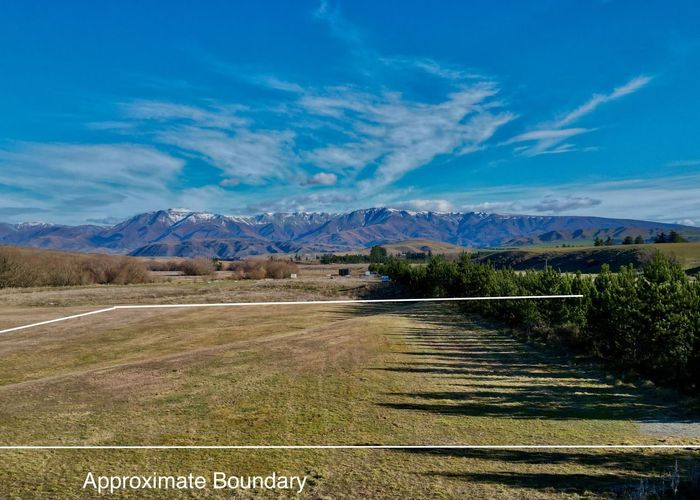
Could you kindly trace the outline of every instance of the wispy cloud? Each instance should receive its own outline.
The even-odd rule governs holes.
[[[219,185],[223,187],[234,187],[240,185],[241,183],[240,179],[233,177],[231,178],[226,178],[220,181]]]
[[[677,167],[691,167],[700,166],[700,159],[693,159],[689,160],[677,160],[671,161],[665,164],[665,166],[674,168]]]
[[[397,208],[420,211],[445,212],[450,212],[454,210],[454,206],[450,201],[443,199],[414,199],[401,202],[392,203],[393,207]]]
[[[572,211],[584,208],[588,208],[596,206],[602,203],[601,199],[596,199],[585,196],[569,196],[559,198],[552,196],[548,196],[544,198],[539,202],[533,205],[528,206],[527,208],[540,212],[544,212],[557,213],[567,211]]]
[[[305,96],[299,103],[310,113],[339,120],[345,124],[350,138],[347,142],[315,149],[309,152],[304,158],[326,168],[345,169],[362,169],[371,165],[377,167],[374,176],[366,185],[378,189],[399,179],[409,172],[426,165],[439,155],[450,154],[460,156],[477,150],[491,137],[499,127],[513,119],[514,113],[496,109],[492,99],[498,92],[494,83],[480,82],[449,94],[442,103],[422,103],[405,100],[400,93],[385,93],[376,95],[345,88],[336,88],[317,94]]]
[[[346,206],[356,200],[356,196],[349,192],[335,191],[317,192],[295,196],[283,196],[273,199],[250,203],[243,207],[234,208],[234,212],[253,213],[276,212],[332,212],[337,208]]]
[[[123,221],[125,219],[120,217],[108,216],[110,217],[94,218],[87,218],[86,221],[93,224],[110,226],[115,225]]]
[[[516,148],[516,152],[529,156],[534,156],[542,154],[555,154],[582,150],[571,144],[560,146],[562,142],[575,136],[595,130],[595,128],[569,127],[584,117],[592,113],[603,104],[611,102],[633,93],[645,87],[653,79],[649,76],[642,75],[633,78],[623,85],[615,88],[609,94],[595,94],[586,102],[551,122],[543,124],[536,129],[518,135],[506,142],[510,144],[517,143],[526,143],[527,145]]]
[[[44,208],[36,207],[0,207],[0,216],[7,217],[12,217],[20,215],[22,216],[27,215],[46,213],[52,212],[49,210]]]
[[[205,63],[207,67],[220,74],[237,81],[256,86],[260,86],[287,93],[302,93],[304,89],[300,84],[282,79],[277,76],[262,72],[257,68],[243,66],[232,64],[219,58],[213,54],[206,52],[198,51],[197,54]]]
[[[0,182],[31,189],[42,183],[57,185],[74,186],[94,183],[98,185],[138,185],[145,189],[153,187],[162,188],[163,182],[171,178],[180,171],[184,164],[183,160],[175,158],[152,147],[133,144],[116,144],[18,143],[15,148],[0,150]]]
[[[274,179],[287,179],[291,178],[295,161],[295,154],[293,148],[295,134],[291,131],[263,130],[253,131],[245,129],[239,129],[231,133],[220,130],[214,130],[197,127],[186,126],[155,133],[155,141],[177,147],[185,151],[198,156],[221,170],[225,176],[234,177],[243,183],[257,185],[262,184]]]
[[[351,50],[359,53],[364,54],[369,50],[359,29],[354,24],[350,23],[342,16],[339,3],[326,0],[321,0],[317,8],[313,13],[314,18],[326,24],[334,36],[348,44]]]
[[[208,108],[169,102],[141,100],[122,104],[122,108],[126,117],[139,120],[150,120],[170,123],[174,121],[190,122],[204,127],[221,128],[229,128],[235,126],[244,126],[248,124],[248,120],[236,114],[246,108],[240,105],[214,105]]]
[[[522,211],[522,206],[520,202],[516,201],[492,201],[494,202],[471,203],[463,204],[459,207],[461,211],[472,212],[497,213],[514,213]]]
[[[317,185],[328,186],[335,185],[338,179],[336,174],[324,172],[319,172],[305,180],[303,184],[310,185]]]
[[[110,144],[28,143],[15,143],[0,151],[0,184],[12,186],[15,191],[12,197],[15,201],[22,200],[24,205],[50,211],[52,220],[74,220],[79,214],[111,211],[126,215],[140,209],[167,202],[172,196],[168,186],[182,170],[185,161],[162,152],[152,147],[134,144]],[[33,213],[42,213],[33,208]]]
[[[595,94],[586,102],[577,108],[567,113],[556,121],[553,125],[557,128],[565,127],[577,121],[584,116],[591,113],[601,105],[615,100],[635,92],[646,86],[653,79],[648,76],[642,75],[633,78],[622,86],[616,88],[608,94]]]
[[[418,70],[424,73],[447,81],[458,82],[476,79],[481,80],[487,79],[478,73],[458,66],[444,63],[431,58],[421,57],[395,56],[380,56],[379,61],[389,68]]]

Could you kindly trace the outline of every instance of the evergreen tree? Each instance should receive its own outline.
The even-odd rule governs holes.
[[[671,243],[678,243],[687,242],[688,240],[683,237],[677,232],[672,230],[669,234],[668,239],[667,241]]]
[[[369,258],[370,263],[381,263],[385,261],[388,255],[387,251],[383,246],[376,245],[371,248]]]
[[[667,238],[664,232],[660,232],[654,239],[654,243],[665,243],[667,242]]]
[[[644,238],[640,235],[639,235],[635,238],[634,243],[635,244],[643,244],[645,243]]]
[[[630,245],[634,243],[634,241],[632,237],[630,236],[626,236],[623,241],[622,244],[625,245]]]

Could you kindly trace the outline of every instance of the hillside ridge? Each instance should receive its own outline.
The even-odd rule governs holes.
[[[317,252],[339,252],[410,240],[426,240],[471,248],[515,247],[569,243],[585,244],[597,236],[620,241],[627,236],[641,236],[649,242],[659,232],[677,231],[692,241],[700,241],[700,228],[659,222],[586,216],[522,215],[476,212],[417,212],[390,208],[376,207],[343,213],[268,213],[250,216],[233,216],[179,209],[159,210],[138,214],[112,226],[86,225],[73,226],[42,223],[0,224],[0,243],[49,249],[136,255],[141,256],[215,256],[221,258],[233,258],[274,253]]]

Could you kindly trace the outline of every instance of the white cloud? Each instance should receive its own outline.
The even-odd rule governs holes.
[[[8,197],[13,206],[37,207],[50,211],[52,221],[74,222],[83,216],[90,219],[107,212],[111,215],[129,215],[139,210],[152,208],[156,206],[168,206],[171,198],[170,185],[183,168],[183,161],[150,147],[133,144],[120,144],[16,143],[0,151],[0,183],[11,186],[19,191]]]
[[[461,206],[459,210],[473,212],[498,213],[514,213],[522,210],[522,206],[519,202],[513,201],[496,201],[492,202],[485,202],[473,204],[466,204]]]
[[[618,99],[624,96],[634,93],[647,85],[653,79],[648,76],[642,75],[634,78],[607,94],[595,94],[583,104],[552,122],[544,124],[535,130],[520,134],[507,141],[507,144],[518,143],[530,143],[530,145],[515,148],[517,152],[526,156],[534,156],[542,154],[557,154],[575,151],[588,151],[595,150],[595,148],[577,148],[572,144],[560,146],[561,142],[575,136],[595,130],[588,128],[574,128],[568,127],[595,110],[601,105]]]
[[[543,130],[538,130],[524,133],[514,137],[508,142],[512,143],[516,142],[535,141],[557,140],[566,139],[590,131],[589,129],[581,128],[570,128],[568,129],[563,129],[559,130],[555,129]]]
[[[681,220],[700,221],[700,175],[679,176],[587,183],[571,183],[555,185],[532,185],[524,186],[503,184],[473,192],[463,190],[455,196],[477,200],[471,205],[452,202],[462,210],[503,211],[514,213],[547,212],[558,213],[575,213],[582,215],[648,220],[672,223]],[[479,199],[487,197],[489,201],[479,204]],[[446,199],[453,199],[448,195],[444,195]]]
[[[249,123],[247,119],[236,114],[245,108],[241,106],[214,106],[207,108],[168,102],[143,100],[123,104],[122,108],[127,117],[135,119],[159,121],[159,122],[188,121],[203,127],[220,128],[228,129],[234,126],[243,126]]]
[[[9,217],[22,216],[45,213],[50,213],[51,211],[47,209],[39,207],[18,207],[4,206],[0,208],[0,216],[5,217]]]
[[[283,80],[273,75],[265,74],[257,72],[254,68],[234,65],[219,59],[210,53],[202,52],[197,52],[203,58],[210,68],[221,74],[239,81],[254,85],[261,86],[280,91],[294,93],[303,93],[303,87],[296,83]]]
[[[137,185],[143,188],[162,187],[163,183],[179,172],[183,166],[183,161],[161,152],[151,147],[132,144],[116,144],[18,143],[15,148],[0,150],[0,181],[10,185],[31,188],[41,184],[75,186],[93,183],[100,185],[108,183],[112,184]]]
[[[456,82],[473,79],[484,79],[479,75],[456,66],[441,63],[431,58],[411,57],[392,56],[390,57],[380,57],[381,62],[390,68],[419,70],[429,75],[445,80]]]
[[[402,208],[419,211],[446,212],[450,212],[454,210],[452,203],[447,200],[441,199],[415,199],[392,204],[398,208]]]
[[[665,166],[670,167],[691,167],[700,166],[700,159],[693,159],[691,160],[677,160],[671,161],[665,164]]]
[[[405,100],[400,93],[385,93],[374,95],[348,88],[336,87],[321,93],[305,96],[298,103],[308,112],[342,121],[347,127],[348,142],[319,148],[308,153],[305,158],[321,167],[343,169],[350,168],[360,170],[371,165],[376,165],[375,176],[364,184],[365,188],[378,189],[397,180],[409,172],[430,163],[437,156],[446,154],[463,155],[479,149],[495,132],[499,127],[513,119],[514,115],[505,111],[494,111],[492,99],[497,93],[494,83],[482,82],[449,94],[444,102],[434,103],[413,102]]]
[[[240,179],[233,177],[235,178],[226,178],[219,182],[219,185],[223,187],[233,187],[241,184],[241,183]]]
[[[156,135],[157,141],[177,147],[200,156],[222,171],[226,175],[239,179],[242,183],[253,184],[262,184],[274,179],[289,179],[296,156],[293,150],[294,133],[290,131],[252,131],[245,129],[239,129],[232,134],[219,130],[214,130],[195,127],[180,127],[170,130],[161,132]]]
[[[563,198],[559,198],[550,195],[544,198],[536,204],[526,207],[539,212],[550,212],[557,213],[565,211],[571,211],[596,206],[601,204],[601,200],[583,196],[572,196],[570,195]]]
[[[344,207],[349,204],[357,201],[357,197],[353,194],[349,192],[339,191],[332,191],[328,192],[317,192],[298,196],[282,197],[250,203],[245,207],[245,211],[253,213],[274,212],[332,212],[335,208]]]
[[[341,170],[351,169],[355,170],[359,170],[369,165],[377,158],[382,155],[383,149],[380,142],[372,143],[368,142],[347,143],[340,146],[327,146],[310,151],[304,156],[305,160],[320,168],[327,168]]]
[[[303,184],[310,185],[319,185],[328,186],[336,184],[338,179],[336,174],[324,172],[319,172],[306,180]]]
[[[653,79],[648,76],[642,75],[633,78],[622,86],[615,88],[610,94],[595,94],[586,102],[577,108],[569,112],[560,118],[555,122],[554,126],[558,128],[567,126],[592,112],[602,104],[615,100],[635,92],[639,90],[645,86]]]

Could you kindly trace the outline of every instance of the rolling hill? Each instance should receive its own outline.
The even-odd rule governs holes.
[[[462,247],[485,248],[574,243],[585,244],[598,236],[619,241],[626,236],[642,236],[649,241],[659,232],[677,231],[693,241],[700,241],[700,228],[646,221],[579,216],[546,216],[461,213],[413,212],[388,208],[371,208],[338,214],[322,213],[268,214],[246,217],[230,216],[179,209],[160,210],[137,215],[111,227],[92,225],[68,226],[42,223],[0,224],[0,243],[50,249],[128,254],[138,256],[216,256],[222,258],[233,258],[274,253],[313,252],[339,252],[364,248],[377,244],[396,243],[409,240],[428,240]]]

